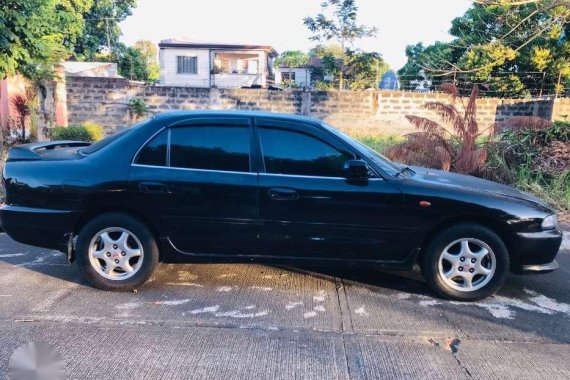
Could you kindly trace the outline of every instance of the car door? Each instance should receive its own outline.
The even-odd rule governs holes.
[[[261,254],[288,257],[368,260],[403,261],[409,250],[404,237],[411,232],[401,221],[402,194],[396,187],[376,174],[364,181],[351,181],[344,177],[344,166],[346,161],[361,158],[351,147],[339,138],[317,127],[268,119],[257,119],[256,124],[256,134],[262,159],[259,180],[259,216],[263,224],[260,236]]]
[[[257,174],[251,171],[251,146],[252,126],[249,118],[207,118],[186,120],[166,128],[153,137],[140,151],[135,159],[130,175],[130,190],[136,205],[150,217],[159,219],[159,224],[174,246],[182,253],[222,255],[255,254],[257,246]]]

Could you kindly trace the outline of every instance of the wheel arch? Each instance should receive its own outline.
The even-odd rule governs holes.
[[[421,263],[427,247],[430,243],[441,231],[458,224],[477,224],[487,228],[496,233],[506,246],[510,261],[511,268],[516,268],[521,259],[516,255],[517,250],[513,246],[514,243],[511,237],[512,236],[506,223],[498,219],[491,217],[476,215],[465,215],[449,218],[447,219],[437,225],[429,231],[422,241],[419,252],[416,257],[415,263],[419,264]]]
[[[161,240],[160,239],[161,235],[154,224],[150,220],[141,213],[134,209],[118,205],[110,205],[99,206],[95,209],[91,209],[80,216],[74,224],[72,233],[74,237],[78,235],[88,222],[94,218],[104,214],[113,213],[122,213],[134,218],[144,224],[151,232],[159,248],[160,253],[161,252],[160,245]]]

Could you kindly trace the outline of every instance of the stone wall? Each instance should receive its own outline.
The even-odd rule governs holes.
[[[433,113],[424,109],[423,104],[432,101],[449,101],[447,95],[436,93],[419,93],[384,91],[341,92],[335,91],[306,91],[300,90],[279,92],[275,91],[243,89],[213,89],[161,86],[149,86],[124,79],[108,78],[90,78],[68,77],[66,82],[67,90],[67,103],[70,125],[80,124],[85,121],[92,121],[103,125],[108,132],[130,124],[135,120],[128,112],[128,100],[134,97],[144,98],[152,113],[176,110],[222,109],[258,110],[306,115],[322,119],[342,130],[363,134],[406,134],[414,130],[404,116],[409,114],[437,119]],[[550,119],[561,119],[570,115],[570,99],[540,100],[481,98],[478,102],[478,119],[482,128],[490,127],[494,122],[504,120],[514,116],[538,116]]]

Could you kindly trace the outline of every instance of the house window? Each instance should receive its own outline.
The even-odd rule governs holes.
[[[286,82],[291,81],[295,81],[295,72],[284,72],[280,75],[282,75],[282,81]]]
[[[180,74],[197,74],[197,57],[181,56],[177,56],[177,73]]]

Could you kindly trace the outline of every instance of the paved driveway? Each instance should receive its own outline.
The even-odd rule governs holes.
[[[561,251],[558,258],[562,268],[551,274],[539,276],[510,276],[500,295],[478,303],[464,304],[433,298],[425,285],[413,275],[366,271],[318,270],[250,265],[162,265],[154,279],[135,293],[113,293],[94,290],[80,283],[76,267],[68,265],[62,254],[21,245],[0,233],[0,366],[2,379],[9,359],[16,348],[29,341],[49,343],[63,357],[68,379],[223,379],[227,378],[246,379],[438,379],[486,378],[501,379],[570,379],[570,251]]]

